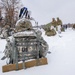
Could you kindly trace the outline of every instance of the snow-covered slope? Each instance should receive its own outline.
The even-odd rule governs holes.
[[[29,68],[25,70],[15,71],[8,72],[6,73],[2,73],[2,66],[5,65],[5,59],[4,61],[0,60],[0,75],[75,75],[75,31],[71,29],[67,29],[66,31],[61,33],[61,36],[63,37],[59,37],[59,35],[54,36],[50,37],[48,37],[44,35],[44,31],[42,29],[43,34],[42,35],[46,41],[47,41],[49,45],[49,49],[51,52],[52,53],[47,55],[48,61],[48,65],[41,66]],[[1,40],[0,38],[0,58],[1,58],[3,54],[2,52],[4,49],[4,45],[5,47],[6,42],[5,40]]]

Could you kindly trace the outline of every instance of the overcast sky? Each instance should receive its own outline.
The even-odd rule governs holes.
[[[54,18],[58,17],[63,21],[63,25],[65,23],[75,23],[75,0],[22,0],[23,5],[26,7],[30,10],[31,10],[32,14],[31,16],[35,18],[36,22],[37,20],[39,24],[45,24],[51,22],[52,18],[54,17]]]

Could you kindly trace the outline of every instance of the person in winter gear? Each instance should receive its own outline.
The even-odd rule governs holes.
[[[59,18],[58,16],[57,18],[57,25],[62,25],[62,22]]]
[[[56,20],[57,24],[57,27],[58,33],[61,33],[62,22],[59,18],[58,16],[57,18],[57,22]]]
[[[54,29],[56,31],[57,30],[56,27],[56,22],[55,18],[52,18],[52,23],[51,21],[52,26],[51,24],[51,29]]]
[[[56,22],[55,18],[52,18],[52,20],[51,24],[55,27],[56,27]]]

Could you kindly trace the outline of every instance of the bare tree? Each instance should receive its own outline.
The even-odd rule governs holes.
[[[0,27],[2,27],[2,8],[0,6]]]
[[[0,18],[1,16],[2,11],[1,13],[1,7],[0,10]]]
[[[20,0],[1,0],[1,6],[2,6],[5,13],[4,12],[5,16],[5,23],[6,25],[10,25],[10,27],[14,27],[16,20],[17,22],[18,16],[18,10],[21,5]]]

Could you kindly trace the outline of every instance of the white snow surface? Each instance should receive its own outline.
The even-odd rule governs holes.
[[[4,60],[2,61],[1,59],[0,62],[0,75],[75,75],[75,31],[71,29],[67,29],[66,31],[61,33],[62,34],[58,34],[55,36],[48,37],[45,35],[43,29],[42,32],[43,32],[42,35],[47,42],[48,42],[49,46],[49,51],[51,51],[51,54],[47,54],[47,56],[46,56],[48,60],[48,65],[39,66],[35,67],[37,66],[31,68],[27,68],[25,71],[24,69],[17,71],[12,71],[3,73],[2,70],[2,66],[6,64],[6,61]],[[0,60],[1,58],[3,55],[3,53],[2,53],[5,47],[6,41],[1,39],[0,40]]]
[[[19,32],[13,35],[16,36],[24,36],[22,35],[29,36],[36,36],[36,33],[35,35],[33,31],[22,31],[24,32]]]

